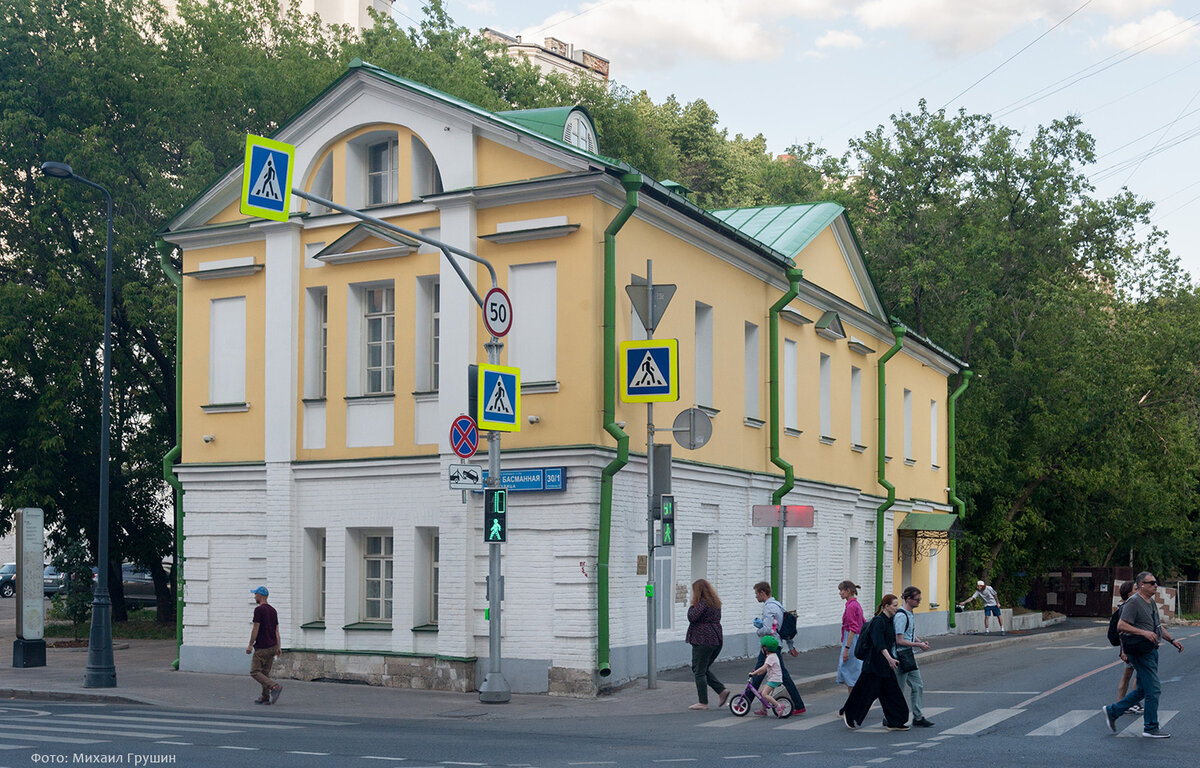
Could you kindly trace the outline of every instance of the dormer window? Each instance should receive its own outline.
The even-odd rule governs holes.
[[[396,203],[398,199],[398,141],[394,135],[386,140],[370,144],[367,148],[368,164],[368,186],[367,205],[376,205]]]

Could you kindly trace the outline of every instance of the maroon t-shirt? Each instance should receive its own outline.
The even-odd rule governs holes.
[[[253,622],[259,624],[259,631],[256,637],[254,645],[255,649],[269,649],[279,644],[277,628],[278,624],[277,611],[270,605],[265,603],[256,606],[253,616]]]

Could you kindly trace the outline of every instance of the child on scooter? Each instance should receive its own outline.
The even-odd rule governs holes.
[[[779,705],[771,693],[783,684],[782,670],[778,656],[779,642],[773,635],[766,635],[760,640],[765,656],[765,660],[762,666],[750,672],[751,677],[766,674],[763,682],[759,688],[759,692],[773,708]],[[766,716],[767,713],[765,709],[755,711],[755,715]]]

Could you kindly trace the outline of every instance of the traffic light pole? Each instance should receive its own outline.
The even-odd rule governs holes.
[[[501,670],[501,607],[502,585],[500,542],[489,542],[488,610],[489,648],[488,671],[482,684],[479,688],[479,700],[484,703],[508,703],[511,699],[511,689]],[[500,431],[488,430],[488,488],[501,488],[500,449]],[[485,345],[489,364],[495,365],[500,363],[500,354],[503,344],[495,336]]]
[[[647,662],[648,668],[647,689],[657,689],[656,644],[657,625],[655,607],[655,537],[654,508],[654,430],[653,403],[647,403],[647,502],[648,545],[647,570],[648,579],[647,598]]]

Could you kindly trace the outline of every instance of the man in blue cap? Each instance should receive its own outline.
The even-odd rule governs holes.
[[[256,605],[253,615],[252,634],[245,653],[252,654],[250,676],[262,686],[261,696],[253,703],[268,705],[276,703],[283,687],[269,677],[274,660],[281,655],[281,651],[277,612],[267,601],[269,590],[264,586],[259,586],[252,591]]]

